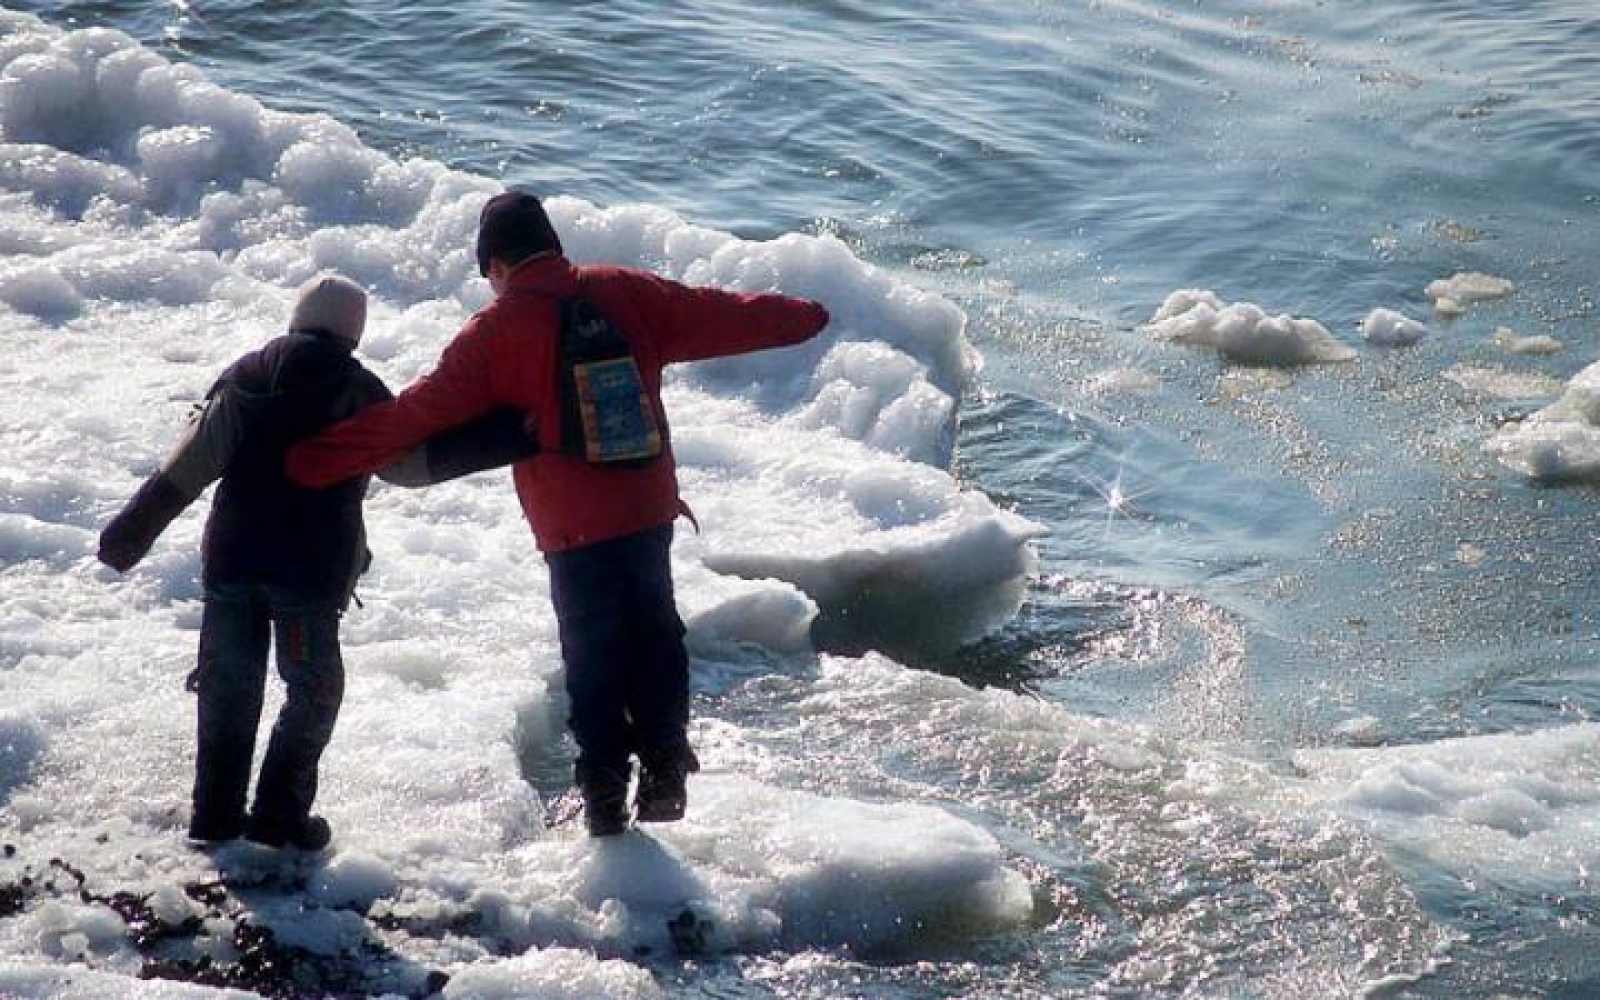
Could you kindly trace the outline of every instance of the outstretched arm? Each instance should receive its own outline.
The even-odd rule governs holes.
[[[241,401],[234,390],[224,387],[207,399],[160,471],[149,477],[119,513],[107,525],[99,538],[98,559],[120,572],[126,572],[143,559],[163,531],[211,484],[220,478],[233,456],[242,435]]]
[[[657,278],[652,282],[661,302],[658,314],[667,321],[659,343],[664,361],[686,362],[802,343],[819,333],[829,322],[828,310],[818,302],[772,293],[744,293],[709,287],[691,287]]]

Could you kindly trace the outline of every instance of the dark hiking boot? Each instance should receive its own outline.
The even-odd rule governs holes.
[[[699,763],[692,751],[685,751],[647,760],[642,765],[637,797],[637,820],[642,823],[674,822],[682,819],[686,811],[687,800],[686,775],[699,771]]]
[[[583,799],[585,822],[588,834],[594,837],[612,836],[626,832],[631,819],[628,797],[629,772],[627,768],[589,766],[580,761],[574,771]]]
[[[251,816],[246,825],[245,838],[253,842],[275,848],[291,848],[306,851],[321,851],[331,843],[331,828],[326,820],[318,816],[308,816],[296,822],[285,823],[267,820],[261,817]]]

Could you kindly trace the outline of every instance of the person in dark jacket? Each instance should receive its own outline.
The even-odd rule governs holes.
[[[579,748],[575,771],[590,835],[622,833],[632,820],[665,823],[685,815],[687,775],[700,766],[688,741],[689,681],[683,624],[676,609],[669,556],[674,522],[683,511],[661,395],[665,365],[801,343],[819,334],[830,318],[820,303],[773,293],[746,293],[680,284],[638,269],[571,265],[540,201],[514,189],[489,199],[480,218],[477,259],[497,298],[472,318],[446,348],[434,370],[397,396],[291,449],[289,475],[307,486],[324,486],[379,469],[433,433],[501,405],[526,412],[540,441],[539,452],[512,467],[521,504],[548,565],[571,706],[569,724]],[[634,756],[641,767],[633,800],[628,796]]]
[[[101,533],[99,559],[122,573],[139,563],[164,529],[208,487],[220,479],[202,541],[204,602],[197,668],[189,683],[198,695],[198,736],[189,838],[203,843],[245,837],[269,846],[319,850],[331,840],[328,822],[312,814],[321,756],[333,733],[345,686],[338,631],[341,616],[370,557],[361,510],[370,477],[357,477],[328,490],[305,490],[283,474],[284,453],[293,442],[392,396],[380,380],[352,356],[365,326],[366,296],[360,288],[339,275],[321,274],[301,287],[287,333],[237,360],[217,381],[174,452]],[[425,485],[524,456],[534,446],[521,429],[521,415],[507,410],[429,442],[379,475],[404,486]],[[272,731],[248,815],[245,807],[263,699],[269,643],[273,644],[287,696]]]

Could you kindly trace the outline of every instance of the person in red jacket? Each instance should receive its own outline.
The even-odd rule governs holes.
[[[307,486],[325,486],[387,466],[429,437],[505,405],[522,409],[541,450],[512,467],[519,500],[548,565],[571,706],[569,724],[579,749],[575,770],[590,835],[620,834],[630,823],[680,820],[686,808],[686,776],[700,766],[688,741],[688,660],[674,597],[669,555],[674,521],[684,511],[660,394],[664,365],[802,343],[827,325],[828,311],[816,302],[770,293],[744,293],[684,285],[638,269],[571,264],[539,199],[515,189],[490,198],[480,215],[477,260],[497,297],[459,330],[431,371],[390,402],[380,403],[291,449],[286,460],[289,477]],[[634,756],[641,766],[634,803],[628,793]]]

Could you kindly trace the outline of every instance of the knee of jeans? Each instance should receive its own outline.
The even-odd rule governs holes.
[[[241,725],[258,715],[264,699],[264,679],[231,677],[218,670],[201,670],[196,689],[202,713],[216,720]]]
[[[344,679],[342,670],[315,670],[291,679],[287,687],[288,697],[319,709],[336,712],[342,702],[344,691]]]

